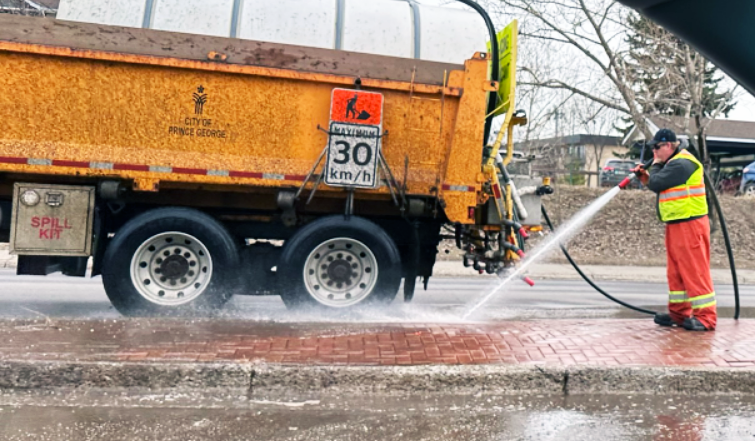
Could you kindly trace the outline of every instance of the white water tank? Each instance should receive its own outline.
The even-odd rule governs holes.
[[[478,51],[486,51],[488,35],[483,19],[473,10],[420,5],[413,0],[61,0],[57,18],[65,20],[235,38],[359,52],[460,64]]]

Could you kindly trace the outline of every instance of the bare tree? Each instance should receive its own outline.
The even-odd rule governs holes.
[[[646,132],[646,125],[633,85],[633,79],[628,77],[626,68],[623,17],[628,12],[612,0],[500,0],[501,12],[516,13],[523,18],[522,37],[542,42],[551,42],[560,47],[557,58],[551,56],[551,62],[561,62],[565,75],[551,75],[545,76],[525,63],[522,67],[523,78],[520,85],[563,90],[626,115],[642,130]]]
[[[22,15],[33,15],[40,16],[55,15],[57,11],[53,8],[52,8],[47,0],[0,0],[0,13],[8,13]],[[56,1],[54,5],[58,5]]]
[[[612,0],[492,0],[488,7],[495,13],[522,18],[521,41],[531,41],[535,47],[525,52],[521,58],[520,85],[524,88],[565,92],[576,101],[581,100],[598,104],[606,112],[625,117],[646,136],[653,136],[647,131],[646,116],[661,113],[647,103],[666,102],[665,106],[687,107],[686,118],[694,122],[695,130],[688,130],[697,136],[703,151],[707,150],[704,143],[707,123],[701,110],[706,105],[704,80],[708,62],[699,54],[671,34],[656,25],[647,32],[654,32],[650,55],[639,66],[627,42],[633,12]],[[648,71],[660,72],[661,83],[644,88],[638,86]],[[661,54],[677,61],[671,63],[656,56]],[[714,119],[725,106],[708,116]],[[542,59],[547,59],[548,68],[543,68]],[[536,57],[527,56],[533,52],[538,53]]]
[[[591,101],[583,100],[580,106],[575,108],[575,115],[579,120],[581,129],[590,134],[603,135],[610,133],[616,125],[617,114],[616,110],[608,109],[597,103]],[[595,136],[589,147],[591,151],[594,162],[594,164],[586,163],[587,168],[591,165],[597,180],[603,167],[602,160],[608,149],[617,145],[605,136]],[[587,180],[588,187],[593,175],[588,175]]]
[[[693,139],[697,139],[701,157],[707,160],[709,155],[706,140],[706,131],[711,122],[722,113],[727,114],[734,107],[733,98],[737,86],[726,89],[721,92],[717,90],[722,77],[717,77],[715,69],[708,60],[660,26],[642,17],[630,15],[628,23],[635,32],[631,39],[630,60],[627,64],[632,76],[638,79],[642,91],[639,95],[640,103],[648,114],[682,117],[681,131]]]

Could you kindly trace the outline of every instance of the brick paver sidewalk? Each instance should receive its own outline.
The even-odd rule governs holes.
[[[261,361],[288,364],[401,365],[438,364],[502,364],[681,366],[751,367],[755,365],[755,320],[721,320],[717,332],[695,333],[676,328],[660,328],[649,320],[625,319],[525,321],[481,325],[433,324],[387,325],[275,324],[235,320],[124,319],[89,321],[0,321],[0,360],[125,361],[221,361],[238,362]]]

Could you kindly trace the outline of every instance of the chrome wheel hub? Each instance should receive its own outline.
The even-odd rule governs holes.
[[[313,250],[305,261],[303,276],[308,293],[321,304],[332,307],[346,307],[359,303],[371,294],[377,281],[378,273],[378,267],[376,259],[371,250],[358,240],[347,238],[335,238],[322,243]]]
[[[153,303],[166,306],[176,306],[188,303],[200,296],[206,289],[212,277],[213,265],[209,252],[203,243],[194,237],[185,233],[175,232],[168,232],[154,236],[143,243],[137,250],[131,262],[131,277],[133,285],[144,298]]]

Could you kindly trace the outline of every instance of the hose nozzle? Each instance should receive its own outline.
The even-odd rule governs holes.
[[[622,180],[618,185],[619,188],[623,190],[624,189],[628,186],[631,181],[636,177],[633,173]]]
[[[621,189],[625,189],[634,178],[639,178],[639,171],[633,173],[629,175],[617,185]],[[654,159],[651,159],[639,166],[644,170],[648,170],[652,166]]]

